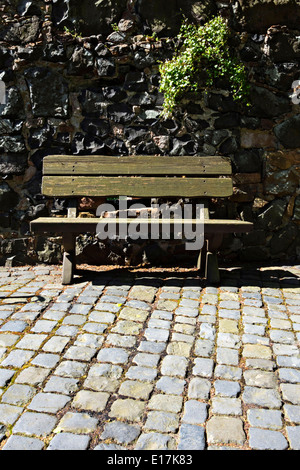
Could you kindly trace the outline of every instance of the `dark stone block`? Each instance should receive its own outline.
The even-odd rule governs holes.
[[[10,154],[8,155],[3,155],[1,156],[0,167],[0,175],[18,175],[24,173],[27,167],[27,154]]]
[[[104,154],[102,155],[108,154],[110,153],[106,144],[100,139],[96,137],[85,136],[84,141],[84,147],[85,151],[88,155],[91,154],[99,155]]]
[[[160,134],[167,134],[175,135],[179,128],[179,124],[173,119],[165,119],[167,120],[163,120],[158,123],[158,130]]]
[[[0,116],[7,117],[18,118],[20,119],[24,117],[24,107],[22,98],[20,93],[17,87],[13,86],[6,89],[6,104],[0,104]]]
[[[0,137],[0,152],[9,153],[23,153],[27,150],[26,149],[23,137],[19,136],[4,136]]]
[[[296,237],[298,233],[298,229],[297,228],[294,224],[290,223],[291,224],[287,224],[284,228],[273,234],[273,236],[270,243],[270,248],[271,254],[286,253],[287,250],[291,244],[292,244]]]
[[[160,118],[160,111],[156,109],[150,108],[148,109],[142,109],[142,111],[137,115],[137,119],[136,119],[141,125],[145,123],[148,125],[155,126],[158,122]]]
[[[69,112],[69,104],[68,85],[61,74],[48,68],[40,67],[33,67],[26,70],[24,74],[29,88],[33,115],[41,117],[67,117]]]
[[[71,142],[71,138],[70,133],[66,132],[58,132],[55,140],[59,143],[64,144],[69,144]]]
[[[28,221],[36,219],[37,217],[41,217],[45,216],[45,217],[49,216],[47,207],[45,203],[41,203],[43,204],[34,205],[29,207],[26,212],[25,215],[26,220]]]
[[[54,198],[53,203],[52,210],[51,208],[51,213],[56,214],[61,213],[67,213],[68,203],[68,199],[60,198]]]
[[[190,102],[185,104],[180,104],[181,107],[183,111],[184,111],[191,115],[196,115],[203,114],[203,111],[199,104],[194,102]]]
[[[285,26],[274,26],[269,32],[265,44],[264,51],[267,56],[275,63],[282,62],[297,62],[300,57],[300,40],[298,35],[294,32],[289,31]]]
[[[252,44],[246,44],[240,52],[240,57],[242,61],[247,62],[252,62],[257,61],[261,58],[262,54],[260,50]]]
[[[252,86],[250,97],[250,101],[252,105],[251,109],[250,114],[256,117],[271,118],[284,114],[289,112],[291,108],[291,100],[282,96],[278,96],[272,92],[263,87]]]
[[[0,119],[0,135],[9,135],[21,132],[23,124],[23,121],[19,120],[15,121],[8,119]]]
[[[149,129],[148,129],[144,127],[134,127],[130,128],[126,128],[125,131],[125,136],[127,141],[131,144],[136,144],[140,142],[141,141],[145,142],[148,138],[149,140],[150,134]]]
[[[257,34],[262,33],[264,34],[269,27],[273,25],[285,25],[293,29],[298,29],[300,18],[300,5],[298,0],[259,0],[238,0],[235,11],[235,27],[240,30],[244,30]]]
[[[238,127],[240,123],[240,115],[237,113],[227,113],[225,114],[220,116],[215,120],[214,124],[214,128],[217,129],[227,129],[231,128]]]
[[[125,79],[124,88],[129,90],[138,92],[139,91],[147,91],[148,87],[145,74],[140,72],[130,72],[126,75]]]
[[[242,262],[243,261],[248,261],[252,262],[257,261],[265,261],[269,259],[270,255],[267,249],[267,248],[259,246],[246,246],[248,247],[243,247],[240,251],[239,256]]]
[[[265,83],[277,88],[279,90],[289,92],[291,91],[291,85],[294,81],[299,79],[300,71],[298,60],[296,63],[291,62],[274,64],[276,63],[268,65],[268,67],[265,71],[263,76],[264,76]]]
[[[40,129],[33,130],[32,129],[28,138],[28,142],[29,146],[33,149],[36,149],[46,145],[51,145],[51,140],[54,135],[54,129],[48,126]]]
[[[28,239],[24,238],[14,238],[16,239],[4,240],[2,241],[1,245],[1,251],[5,254],[15,254],[19,252],[24,253],[26,252]]]
[[[106,39],[108,43],[117,44],[122,43],[126,41],[126,34],[119,31],[115,31],[108,35]]]
[[[155,96],[150,94],[146,92],[142,93],[137,93],[132,96],[128,101],[129,105],[146,106],[150,106],[154,104],[155,102]]]
[[[190,138],[190,136],[186,136],[183,140],[178,139],[174,139],[173,142],[173,147],[170,153],[173,156],[180,155],[184,156],[185,155],[194,155],[198,150],[198,144],[195,140]]]
[[[151,245],[146,245],[144,251],[144,261],[149,263],[153,265],[161,265],[161,264],[170,262],[170,258],[169,254],[165,251],[157,244],[149,244]]]
[[[129,106],[123,103],[115,103],[117,104],[109,105],[107,109],[107,110],[109,118],[115,122],[125,124],[123,123],[128,123],[134,119],[135,115],[132,110]]]
[[[193,133],[191,132],[196,132],[200,130],[205,130],[208,126],[209,128],[209,123],[206,121],[202,119],[193,119],[187,116],[184,121],[184,124],[188,132]]]
[[[198,23],[216,14],[218,12],[214,1],[210,0],[199,1],[191,0],[170,0],[167,2],[163,2],[159,0],[153,0],[150,2],[147,0],[140,0],[137,4],[137,10],[144,24],[150,27],[151,31],[155,32],[160,36],[173,36],[178,33],[182,22],[183,15],[192,21]]]
[[[0,80],[7,84],[10,82],[13,82],[15,79],[15,75],[14,71],[10,69],[5,69],[7,70],[0,71]]]
[[[122,101],[127,98],[127,94],[122,88],[115,86],[108,86],[110,87],[105,87],[102,89],[104,97],[109,101],[118,103],[118,102]]]
[[[35,61],[39,59],[42,55],[42,48],[39,46],[28,46],[26,47],[18,47],[16,54],[17,58],[20,59],[28,61]]]
[[[33,16],[30,18],[25,19],[18,22],[12,23],[5,27],[0,33],[0,41],[3,41],[14,44],[20,44],[36,42],[40,32],[40,20],[37,16]]]
[[[99,77],[109,77],[114,75],[116,71],[115,63],[113,59],[97,58],[96,61],[96,67],[97,73]]]
[[[269,230],[275,230],[281,225],[283,216],[287,205],[287,201],[280,199],[276,199],[265,206],[262,211],[259,215],[257,219],[256,227],[260,229]]]
[[[276,136],[279,140],[282,145],[287,148],[296,148],[300,146],[300,113],[286,120],[274,127],[274,132]]]
[[[76,133],[72,141],[71,146],[71,152],[76,155],[85,154],[85,147],[84,143],[85,137],[84,135],[80,133]]]
[[[98,117],[98,116],[103,114],[104,111],[103,104],[105,101],[103,93],[95,90],[84,90],[80,96],[79,97],[79,101],[82,105],[82,111],[84,115],[86,115]]]
[[[253,230],[253,231],[246,234],[243,234],[242,239],[244,245],[249,246],[255,246],[262,245],[262,246],[266,245],[266,232],[263,230]]]
[[[213,131],[212,129],[209,129],[204,132],[204,142],[211,145],[216,146],[220,145],[220,144],[226,140],[227,140],[230,135],[229,131],[225,129]]]
[[[219,152],[224,155],[231,155],[238,150],[238,146],[237,142],[234,136],[228,138],[220,144],[219,148]]]
[[[259,151],[250,149],[252,150],[243,150],[235,154],[231,157],[233,166],[233,171],[239,173],[245,173],[260,172],[262,164],[261,156]]]
[[[41,249],[37,252],[37,256],[38,262],[42,263],[53,264],[58,264],[62,259],[62,249],[60,245],[42,237],[38,237],[43,239],[42,240],[42,245]]]
[[[275,196],[280,197],[287,195],[293,195],[299,185],[299,173],[295,172],[293,167],[290,169],[284,170],[267,173],[264,183],[264,186],[266,194],[271,194]]]
[[[140,154],[151,155],[161,154],[161,151],[157,145],[153,142],[140,142],[136,147],[136,154]]]
[[[81,122],[81,126],[82,130],[91,136],[96,136],[101,138],[106,137],[107,137],[110,132],[110,127],[109,123],[105,120],[97,119],[92,119],[86,118]]]
[[[250,129],[256,129],[260,127],[261,121],[260,119],[253,117],[245,116],[241,116],[241,127],[244,127]]]
[[[107,59],[112,58],[112,54],[107,45],[101,42],[97,43],[94,50],[98,57],[105,58]]]
[[[17,9],[18,14],[22,16],[32,16],[36,15],[37,16],[41,16],[42,12],[40,8],[35,4],[37,2],[25,0],[21,0],[18,4]]]
[[[0,46],[0,69],[4,69],[5,67],[9,66],[9,62],[13,61],[12,60],[11,50],[3,46]]]
[[[10,217],[9,213],[5,212],[7,213],[0,213],[0,228],[9,228],[10,226]],[[1,188],[0,190],[1,192]]]
[[[92,53],[88,50],[81,46],[76,46],[69,62],[67,72],[69,75],[73,75],[89,73],[93,73],[94,69],[94,57]]]
[[[134,54],[133,59],[133,63],[135,67],[139,70],[142,70],[153,65],[157,63],[157,58],[154,54],[145,52],[146,51],[138,51]]]
[[[65,48],[64,48],[63,44],[55,43],[48,43],[44,48],[43,55],[44,53],[44,59],[48,61],[56,63],[65,61],[67,57],[66,56]]]
[[[204,94],[204,99],[205,105],[209,108],[214,110],[217,111],[225,113],[232,112],[238,112],[239,110],[238,104],[235,102],[231,96],[227,97],[223,96],[223,95],[210,92],[208,92]]]
[[[87,136],[80,133],[76,133],[73,140],[71,144],[71,150],[72,154],[77,155],[88,155],[97,154],[104,155],[109,154],[108,148],[102,140],[95,136]]]
[[[111,150],[112,155],[128,155],[128,150],[125,144],[122,140],[118,139],[106,139],[105,142],[106,146]]]
[[[0,203],[1,211],[8,211],[12,209],[17,205],[19,198],[18,194],[10,188],[10,186],[5,182],[1,182],[0,185]]]
[[[24,183],[24,188],[31,196],[34,200],[38,200],[39,197],[45,198],[41,194],[42,177],[42,173],[41,169],[38,169],[38,170],[34,176],[25,184]]]
[[[293,220],[298,221],[300,221],[300,196],[297,196],[295,200],[294,209]]]
[[[53,2],[52,15],[52,20],[55,25],[62,27],[67,26],[70,30],[74,30],[86,36],[101,34],[108,35],[112,30],[111,25],[119,21],[123,12],[126,8],[127,0],[85,0],[84,2],[81,0],[57,0]]]
[[[149,78],[149,80],[150,84],[157,88],[161,85],[160,84],[161,79],[160,74],[152,74]]]

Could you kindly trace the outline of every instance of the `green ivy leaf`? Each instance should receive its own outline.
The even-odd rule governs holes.
[[[160,91],[164,93],[165,97],[162,115],[167,118],[171,116],[175,108],[185,92],[196,90],[202,88],[206,89],[215,85],[215,80],[221,77],[227,78],[229,81],[233,98],[238,101],[242,101],[248,105],[249,87],[246,70],[244,66],[235,55],[235,53],[229,45],[229,40],[232,34],[224,19],[220,17],[215,17],[203,26],[198,26],[190,24],[185,20],[181,27],[178,37],[183,43],[181,49],[175,53],[174,57],[170,60],[160,63],[159,68],[161,79]],[[203,80],[201,71],[207,78]]]

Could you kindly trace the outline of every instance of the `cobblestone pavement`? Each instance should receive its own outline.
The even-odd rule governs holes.
[[[92,274],[88,270],[70,286],[61,286],[59,267],[38,267],[0,268],[0,448],[4,450],[75,449],[79,450],[154,449],[195,450],[212,449],[300,449],[300,267],[251,268],[223,270],[220,286],[207,286],[199,281],[194,272],[108,270]]]

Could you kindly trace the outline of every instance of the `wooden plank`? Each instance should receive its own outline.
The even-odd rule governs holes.
[[[231,178],[183,178],[149,177],[120,177],[62,176],[43,176],[42,190],[44,195],[52,197],[83,196],[116,196],[123,195],[135,197],[225,197],[232,195],[232,182]]]
[[[105,224],[129,225],[132,222],[136,222],[137,220],[133,218],[120,219],[110,218],[68,218],[42,217],[35,220],[30,223],[31,231],[36,232],[49,232],[66,233],[70,232],[75,233],[84,233],[86,232],[95,233],[97,225],[101,222]],[[206,233],[214,233],[218,232],[229,233],[241,233],[253,231],[253,223],[238,220],[216,219],[204,219],[204,228]],[[148,225],[150,231],[151,224],[157,224],[161,227],[170,225],[172,227],[175,223],[180,224],[185,224],[189,225],[202,224],[203,220],[193,219],[138,219],[139,223]]]
[[[58,155],[45,157],[43,161],[43,174],[46,175],[230,175],[232,172],[230,162],[223,157],[215,156],[192,157],[190,156],[177,157],[155,156],[130,156],[126,157],[104,156],[72,156]]]

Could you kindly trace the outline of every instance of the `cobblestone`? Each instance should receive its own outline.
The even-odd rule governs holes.
[[[250,409],[247,413],[248,420],[250,425],[254,427],[270,429],[272,430],[281,429],[282,425],[281,411],[277,410],[257,409]]]
[[[288,446],[287,440],[285,438],[280,432],[276,431],[267,430],[259,429],[252,427],[249,432],[250,436],[249,443],[252,449],[263,450],[285,450]]]
[[[1,268],[0,291],[0,450],[26,449],[81,450],[199,450],[208,449],[299,450],[300,432],[300,366],[299,351],[300,329],[300,266],[277,270],[264,268],[238,272],[223,270],[220,286],[207,286],[204,281],[182,273],[153,272],[149,275],[138,272],[116,275],[104,270],[90,276],[83,273],[73,286],[60,285],[61,268]]]
[[[57,422],[56,418],[48,414],[43,413],[39,413],[27,411],[22,415],[13,428],[13,433],[16,434],[18,433],[28,435],[32,435],[40,437],[45,437],[53,431]]]
[[[62,432],[54,436],[49,445],[47,450],[86,450],[88,447],[90,441],[90,437],[85,435],[78,435],[71,433]]]
[[[44,446],[44,443],[40,440],[36,438],[24,437],[25,436],[12,435],[7,441],[2,448],[4,450],[42,450]]]
[[[179,440],[177,450],[205,450],[205,441],[204,428],[194,425],[187,424],[183,423],[180,428],[179,435]]]

